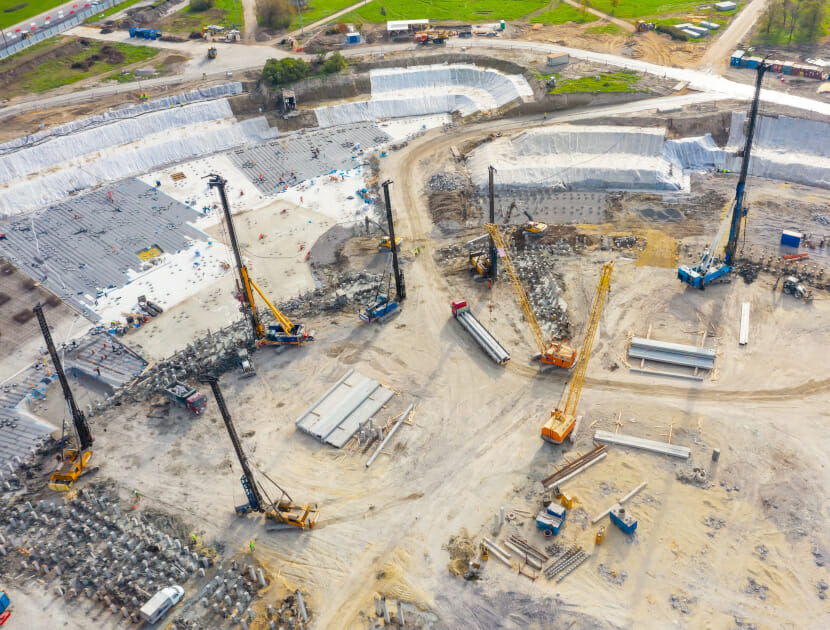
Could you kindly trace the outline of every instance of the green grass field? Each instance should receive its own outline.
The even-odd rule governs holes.
[[[678,12],[696,13],[696,9],[702,5],[699,1],[689,0],[620,0],[616,7],[612,5],[613,0],[591,0],[591,7],[619,18],[638,18],[646,16],[655,16]]]
[[[192,11],[187,7],[164,19],[161,24],[161,30],[169,32],[188,33],[192,31],[200,31],[205,26],[212,24],[224,26],[230,28],[235,24],[242,33],[244,25],[243,8],[240,0],[214,0],[214,6],[210,9],[200,12]]]
[[[309,0],[308,5],[302,12],[302,21],[305,26],[324,18],[338,11],[355,3],[356,0]],[[300,23],[299,16],[296,16],[287,30],[292,31],[300,28]]]
[[[374,0],[368,4],[342,17],[340,21],[347,22],[382,23],[391,20],[420,19],[424,18],[437,21],[474,22],[495,22],[499,20],[515,20],[540,9],[549,4],[546,0],[438,0],[427,2],[422,0]],[[385,7],[386,15],[381,14],[381,7]]]
[[[609,34],[613,35],[620,34],[628,34],[623,29],[615,24],[605,23],[607,24],[590,27],[585,29],[584,34]]]
[[[121,43],[113,43],[93,40],[86,49],[77,53],[60,57],[46,61],[33,70],[22,74],[11,81],[3,90],[8,97],[24,93],[40,93],[88,78],[110,72],[116,69],[153,58],[159,53],[158,49]],[[94,62],[87,68],[72,68],[73,64],[84,61],[93,55],[101,54],[101,49],[108,45],[123,54],[123,60],[113,64],[103,59]],[[25,60],[24,54],[31,60],[32,48],[0,63],[0,74],[6,68],[10,68]],[[61,43],[56,37],[49,45],[55,47]],[[38,50],[49,46],[43,46],[34,50]]]
[[[550,94],[572,93],[579,92],[635,92],[640,91],[635,87],[640,78],[636,73],[629,71],[619,71],[612,73],[596,76],[590,76],[572,80],[563,80],[558,83],[557,87],[549,91]]]
[[[67,0],[2,0],[0,3],[0,25],[4,28],[18,23],[40,14],[63,4]]]
[[[586,11],[582,11],[564,3],[560,3],[557,7],[552,10],[540,14],[530,19],[531,23],[540,23],[548,25],[562,24],[568,22],[581,23],[585,23],[597,20],[596,16]]]

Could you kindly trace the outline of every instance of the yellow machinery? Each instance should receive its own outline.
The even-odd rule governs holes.
[[[523,230],[527,233],[534,236],[540,236],[544,234],[548,228],[547,224],[540,222],[530,221],[523,224]]]
[[[479,251],[471,254],[470,253],[469,262],[472,268],[481,278],[485,278],[489,273],[491,263],[489,255],[485,252]]]
[[[225,190],[226,182],[220,175],[210,175],[209,186],[218,189],[225,216],[228,233],[235,258],[239,275],[238,289],[239,293],[238,297],[242,305],[242,309],[250,323],[258,342],[262,345],[300,345],[304,342],[313,338],[309,333],[305,332],[303,324],[296,324],[275,307],[258,286],[250,278],[247,267],[243,264],[239,247]],[[259,317],[254,300],[254,290],[262,298],[274,316],[277,323],[268,326],[267,332]]]
[[[552,412],[550,418],[542,429],[542,439],[559,444],[572,432],[575,424],[575,411],[580,397],[582,386],[600,317],[610,288],[610,279],[615,261],[609,261],[604,265],[593,303],[587,328],[578,363],[573,375],[568,393],[563,405]]]
[[[598,545],[602,544],[606,531],[606,530],[605,526],[602,526],[597,533],[595,537],[595,544]]]
[[[378,249],[384,249],[382,248],[391,249],[391,240],[389,236],[383,236],[380,240],[378,244]],[[402,239],[401,237],[396,237],[395,240],[396,246],[400,246]]]
[[[87,421],[84,415],[77,406],[65,375],[42,310],[42,304],[37,304],[34,309],[45,342],[63,391],[64,397],[70,410],[78,443],[78,448],[69,448],[62,450],[61,457],[62,463],[60,469],[51,475],[48,484],[50,489],[63,492],[68,491],[81,475],[88,471],[87,467],[92,455],[93,438]]]
[[[486,223],[485,227],[493,239],[497,247],[503,251],[503,261],[528,325],[539,349],[541,363],[547,365],[553,365],[565,368],[569,368],[573,365],[576,358],[576,351],[566,340],[551,342],[546,339],[536,318],[526,292],[516,272],[498,227],[494,224]]]

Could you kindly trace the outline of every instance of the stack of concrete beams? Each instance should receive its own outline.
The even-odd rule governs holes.
[[[236,149],[228,154],[232,162],[265,194],[275,194],[282,191],[282,184],[292,186],[306,180],[328,175],[335,171],[347,171],[360,166],[363,153],[389,141],[390,137],[375,124],[360,123],[347,126],[288,136],[272,140],[264,144]]]
[[[57,429],[41,420],[21,410],[6,408],[0,408],[0,461],[4,466],[0,471],[0,481],[5,485],[8,476],[13,473],[29,456],[48,441],[51,433]]]
[[[713,369],[716,353],[714,349],[634,337],[631,341],[628,354],[631,359],[642,359],[680,366],[704,369],[709,370]]]
[[[361,427],[367,422],[394,396],[394,392],[384,387],[376,381],[350,369],[338,382],[308,408],[295,422],[297,427],[322,442],[341,449]]]
[[[188,224],[200,216],[197,212],[141,181],[131,179],[115,183],[109,188],[103,188],[8,221],[3,228],[7,238],[0,240],[0,254],[23,272],[78,309],[91,321],[96,322],[100,319],[92,310],[98,291],[124,286],[131,279],[127,272],[140,270],[143,262],[137,254],[146,248],[156,246],[164,252],[174,253],[188,247],[193,239],[208,240],[207,235]]]

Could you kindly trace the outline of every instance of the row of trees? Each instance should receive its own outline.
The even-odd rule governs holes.
[[[792,42],[794,35],[798,41],[814,41],[825,33],[822,22],[827,10],[827,0],[771,0],[768,10],[761,22],[759,32],[763,39],[773,43]]]
[[[309,63],[301,59],[287,58],[281,60],[271,59],[267,60],[262,72],[262,77],[265,83],[273,87],[285,86],[310,76],[321,74],[333,74],[347,68],[347,61],[339,52],[335,52],[326,58],[325,53],[321,53],[314,62]]]

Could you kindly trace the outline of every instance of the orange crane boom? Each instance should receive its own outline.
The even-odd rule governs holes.
[[[534,339],[539,349],[541,362],[548,365],[554,365],[565,368],[569,368],[573,365],[576,358],[576,351],[566,340],[555,342],[548,341],[540,327],[528,298],[527,293],[517,274],[499,229],[495,224],[485,223],[484,226],[493,239],[496,245],[503,253],[504,265]]]
[[[592,347],[599,321],[610,287],[610,279],[615,261],[609,261],[604,265],[591,310],[589,321],[579,358],[568,393],[563,404],[552,412],[549,421],[543,426],[541,434],[544,440],[559,444],[571,433],[575,425],[575,413],[591,353]]]

